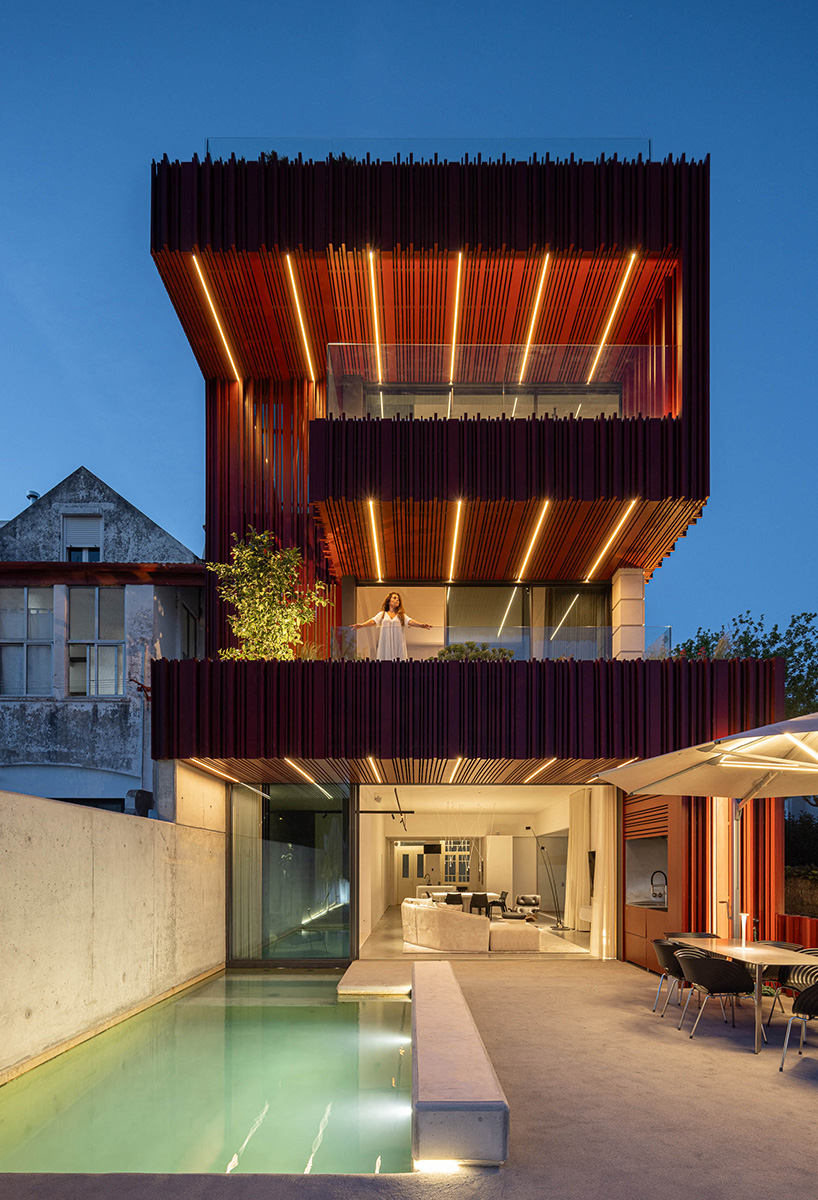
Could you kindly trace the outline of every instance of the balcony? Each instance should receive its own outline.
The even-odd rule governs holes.
[[[438,626],[427,629],[416,626],[403,627],[401,639],[408,661],[437,661],[441,663],[464,661],[589,661],[619,659],[667,659],[671,652],[671,627],[617,626],[571,626],[563,624],[555,627],[505,627]],[[380,630],[373,626],[358,627],[338,626],[331,630],[330,644],[326,656],[333,661],[393,661],[392,656],[379,657]],[[322,659],[325,654],[310,647],[309,656]]]
[[[678,347],[649,345],[356,345],[332,344],[328,346],[327,385],[327,414],[335,417],[387,419],[493,419],[560,418],[590,419],[679,416]]]

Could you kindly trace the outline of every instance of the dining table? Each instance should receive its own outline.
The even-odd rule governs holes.
[[[754,1002],[755,1010],[754,1053],[759,1054],[763,1043],[762,1004],[763,973],[766,966],[816,966],[816,957],[799,952],[759,942],[749,941],[740,938],[724,939],[715,936],[705,937],[682,933],[669,938],[670,942],[699,949],[704,948],[709,952],[741,962],[751,969],[754,979]]]

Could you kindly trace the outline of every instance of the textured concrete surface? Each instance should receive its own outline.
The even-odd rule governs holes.
[[[412,962],[355,960],[349,967],[339,982],[337,989],[339,996],[358,997],[362,995],[381,996],[405,996],[411,992],[412,984]]]
[[[277,1200],[364,1200],[631,1200],[654,1200],[664,1192],[696,1200],[735,1200],[745,1196],[814,1194],[818,1155],[814,1134],[818,1092],[818,1035],[811,1029],[803,1058],[790,1053],[784,1074],[778,1072],[785,1025],[777,1016],[769,1049],[752,1055],[752,1008],[741,1006],[735,1031],[708,1007],[693,1041],[670,1020],[651,1013],[657,978],[627,964],[585,960],[539,962],[458,962],[454,968],[511,1107],[510,1159],[504,1168],[475,1168],[455,1176],[163,1176],[0,1176],[0,1200],[259,1200],[271,1195]]]
[[[225,948],[225,897],[224,834],[215,831],[191,828],[0,791],[0,873],[3,919],[0,927],[3,994],[0,1021],[0,1073],[69,1040],[224,962]]]

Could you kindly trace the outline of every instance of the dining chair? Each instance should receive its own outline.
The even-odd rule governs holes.
[[[476,892],[472,895],[469,912],[482,911],[488,916],[488,910],[489,906],[488,901],[488,897],[486,893],[478,893]]]
[[[754,992],[754,981],[749,971],[742,964],[726,959],[712,956],[689,947],[680,947],[674,952],[691,987],[678,1027],[681,1029],[694,989],[704,999],[689,1037],[693,1037],[709,998],[714,997],[719,999],[725,1023],[727,1022],[724,1000],[729,997],[731,1003],[733,1028],[735,1025],[735,999]],[[762,1028],[763,1037],[766,1042],[766,1034]]]
[[[658,963],[662,970],[652,1012],[656,1011],[663,983],[667,981],[667,993],[661,1015],[663,1018],[671,997],[678,988],[678,997],[680,1003],[682,987],[685,977],[680,964],[676,957],[674,944],[665,939],[653,939],[652,942]]]
[[[802,1024],[799,1048],[799,1055],[803,1053],[807,1021],[818,1017],[818,984],[813,984],[802,991],[794,1000],[792,1016],[789,1018],[782,1057],[779,1071],[783,1071],[792,1025],[795,1020],[800,1020]]]
[[[488,906],[488,914],[491,918],[493,908],[499,908],[501,916],[507,911],[506,900],[508,894],[508,890],[500,892],[499,899],[495,900],[489,901]]]
[[[445,897],[445,903],[449,905],[458,905],[462,907],[463,903],[463,899],[461,894],[457,892],[448,892]]]
[[[818,983],[818,960],[815,966],[784,966],[779,969],[779,989],[787,989],[800,994]],[[818,959],[818,948],[801,948],[800,953]],[[770,1024],[775,1003],[774,999],[768,1022]]]
[[[776,1001],[784,1014],[784,1010],[780,994],[782,984],[781,981],[783,973],[790,969],[784,966],[767,966],[763,968],[762,983],[773,990],[773,998],[770,1012],[767,1022],[768,1028],[771,1022]],[[803,950],[802,944],[789,942],[766,940],[759,940],[753,944],[759,946],[766,946],[797,951]],[[818,972],[816,972],[816,982],[818,982]]]

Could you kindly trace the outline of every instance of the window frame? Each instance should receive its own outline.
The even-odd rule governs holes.
[[[118,585],[70,585],[67,589],[66,622],[66,697],[72,700],[123,699],[126,694],[126,603],[126,587]],[[94,590],[94,628],[96,636],[94,640],[70,638],[71,606],[72,592]],[[103,590],[109,592],[116,589],[122,593],[123,616],[122,621],[122,639],[104,639],[99,637],[99,620],[100,594]],[[115,685],[121,680],[121,691],[108,692],[99,690],[99,649],[111,647],[116,650],[114,675]],[[85,672],[86,690],[82,692],[72,691],[71,665],[71,649],[76,646],[85,648]],[[93,654],[87,653],[93,646]]]
[[[54,650],[54,586],[26,585],[15,585],[14,587],[1,589],[5,591],[23,591],[24,636],[20,638],[10,638],[0,637],[0,647],[20,647],[22,651],[23,679],[23,690],[18,692],[0,691],[0,699],[45,699],[53,696]],[[49,591],[51,595],[51,636],[47,638],[34,638],[28,636],[29,607],[29,590]],[[47,692],[29,692],[28,687],[28,651],[29,647],[47,647],[51,650],[48,676],[51,682]]]

